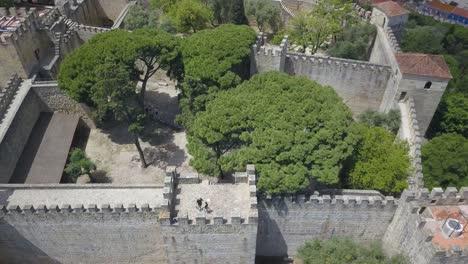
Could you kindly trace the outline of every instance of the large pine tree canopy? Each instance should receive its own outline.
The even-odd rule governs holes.
[[[289,193],[301,190],[308,186],[312,178],[325,183],[337,183],[343,162],[351,153],[353,144],[347,128],[352,121],[351,113],[331,87],[323,87],[313,81],[300,77],[292,77],[278,71],[256,75],[236,88],[221,92],[207,105],[207,109],[197,115],[189,137],[189,150],[193,157],[191,164],[200,172],[212,175],[220,175],[229,172],[242,170],[247,163],[255,163],[259,174],[258,187],[268,193]]]

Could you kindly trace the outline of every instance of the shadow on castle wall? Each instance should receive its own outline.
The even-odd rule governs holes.
[[[275,219],[270,216],[271,211],[267,210],[268,209],[262,207],[260,202],[258,210],[259,218],[257,237],[256,246],[256,255],[260,257],[279,257],[283,258],[288,256],[288,246],[283,236],[282,232]],[[279,215],[286,216],[288,213],[288,208],[285,204],[283,205],[276,205],[275,209]]]

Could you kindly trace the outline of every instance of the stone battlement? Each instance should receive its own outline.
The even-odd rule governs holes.
[[[393,31],[393,30],[389,27],[388,26],[384,28],[384,31],[389,41],[389,43],[392,48],[394,52],[401,52],[401,49],[397,39]]]
[[[10,78],[10,79],[4,88],[0,90],[0,124],[9,107],[20,86],[22,82],[22,79],[16,74]]]
[[[288,41],[288,36],[285,36],[279,46],[271,45],[266,45],[266,36],[262,33],[260,33],[257,37],[255,44],[252,47],[255,52],[259,55],[271,56],[275,56],[279,57],[284,55],[287,51]]]
[[[406,202],[411,202],[415,207],[419,206],[440,205],[468,205],[468,187],[463,187],[458,190],[454,187],[447,187],[444,192],[443,188],[433,188],[431,192],[426,188],[422,188],[416,191],[405,190],[402,195],[402,199]]]
[[[410,147],[410,155],[412,158],[412,165],[414,169],[413,177],[412,182],[416,190],[423,187],[424,183],[422,167],[422,158],[421,154],[422,142],[422,138],[419,127],[417,119],[416,110],[413,97],[409,97],[405,102],[407,106],[408,111],[409,129],[409,139],[408,139]]]
[[[321,65],[319,64],[326,65],[334,65],[348,67],[356,69],[369,69],[373,71],[377,71],[379,72],[383,71],[387,71],[391,72],[391,67],[384,65],[375,64],[363,61],[359,61],[355,60],[338,58],[332,57],[325,57],[313,55],[308,55],[300,53],[295,53],[289,52],[287,55],[291,60],[304,62],[307,63]]]
[[[57,213],[63,214],[72,213],[76,214],[79,213],[138,213],[156,211],[162,208],[153,208],[148,205],[150,204],[144,204],[138,207],[134,204],[130,204],[126,206],[122,204],[117,204],[114,206],[107,204],[103,204],[99,207],[95,204],[91,204],[87,205],[79,204],[71,205],[65,204],[60,206],[58,205],[39,205],[34,207],[33,205],[12,205],[6,206],[0,205],[0,217],[3,217],[8,214],[34,214]]]
[[[333,196],[327,195],[312,195],[308,196],[304,195],[297,195],[295,196],[262,196],[260,199],[266,208],[277,208],[281,207],[294,208],[313,208],[318,207],[322,208],[327,207],[361,208],[377,208],[381,209],[388,208],[395,209],[398,205],[398,200],[391,196],[388,196],[382,199],[380,196],[367,196],[345,195],[337,195]]]
[[[78,24],[77,29],[79,31],[83,31],[92,32],[97,34],[98,33],[102,33],[107,32],[112,30],[108,28],[97,27],[84,25],[82,24]]]

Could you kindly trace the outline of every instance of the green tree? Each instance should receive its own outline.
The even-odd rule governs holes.
[[[191,164],[197,171],[218,177],[240,169],[250,162],[257,166],[259,174],[258,188],[268,193],[293,193],[307,187],[312,178],[324,183],[336,183],[343,163],[352,152],[352,143],[348,135],[347,129],[352,120],[350,112],[331,87],[323,87],[316,83],[305,78],[292,77],[278,71],[256,75],[236,88],[221,92],[208,104],[206,111],[198,113],[190,132],[188,148],[193,157]]]
[[[161,10],[165,12],[168,12],[172,6],[177,0],[150,0],[150,5],[152,10],[156,10],[157,9]]]
[[[169,11],[167,15],[172,21],[176,27],[180,32],[196,32],[207,27],[208,23],[212,20],[213,15],[211,10],[205,5],[201,3],[197,0],[180,0],[175,3],[171,6]]]
[[[159,69],[166,71],[168,76],[174,79],[180,79],[183,69],[179,40],[179,39],[172,35],[163,31],[148,29],[141,29],[136,31],[132,34],[132,38],[134,38],[135,52],[138,59],[136,65],[138,75],[142,85],[140,92],[140,104],[144,104],[147,82]]]
[[[359,116],[359,121],[365,124],[369,127],[373,127],[377,126],[382,127],[394,134],[395,134],[399,131],[401,119],[399,110],[391,110],[387,113],[381,113],[376,111],[368,110]]]
[[[401,47],[403,51],[408,52],[419,52],[424,53],[439,54],[444,51],[442,43],[445,35],[445,31],[443,27],[431,26],[419,26],[417,27],[408,29],[405,31]]]
[[[149,23],[149,14],[147,10],[143,7],[139,5],[133,5],[128,12],[127,16],[125,17],[124,24],[125,29],[130,30],[134,30],[139,29],[145,27],[147,27]]]
[[[72,182],[76,182],[77,178],[82,175],[84,174],[88,174],[92,171],[96,169],[96,167],[94,163],[88,158],[83,150],[78,148],[74,148],[70,153],[69,161],[68,162],[64,170],[67,175],[71,178]]]
[[[323,16],[317,16],[313,13],[299,12],[290,22],[291,27],[288,32],[292,42],[302,47],[302,51],[305,52],[306,48],[310,48],[312,53],[316,53],[320,47],[324,44],[325,41],[329,39],[331,35],[339,31],[341,27],[336,22],[331,20],[331,17]]]
[[[358,125],[353,127],[358,139],[352,168],[349,173],[348,184],[354,189],[374,189],[387,194],[397,194],[407,187],[407,177],[409,176],[411,164],[406,143],[398,141],[394,142],[396,137],[383,128],[379,127],[369,127]]]
[[[333,237],[332,239],[326,240],[317,240],[306,241],[305,244],[298,249],[298,257],[306,264],[323,264],[321,263],[338,264],[405,264],[409,262],[401,255],[390,258],[386,257],[381,247],[378,243],[371,243],[371,246],[367,247],[357,244],[350,239]]]
[[[0,0],[0,7],[14,7],[14,0]]]
[[[280,9],[278,5],[269,0],[249,0],[246,4],[246,15],[254,17],[257,24],[258,29],[263,32],[267,27],[267,26],[274,32],[278,31],[281,24]]]
[[[449,133],[434,138],[422,146],[422,162],[425,187],[429,188],[440,187],[459,187],[468,186],[468,139],[458,134]]]
[[[239,25],[244,24],[248,24],[248,22],[244,12],[244,4],[243,0],[200,0],[213,11],[213,18],[217,24],[222,24],[231,23]]]
[[[99,34],[94,37],[67,56],[61,64],[58,78],[59,88],[65,91],[70,97],[76,101],[87,104],[91,106],[95,106],[90,97],[92,88],[98,80],[96,70],[96,68],[108,59],[118,62],[123,65],[129,72],[133,71],[136,58],[135,47],[134,41],[131,37],[131,33],[123,30],[114,30],[106,33]]]
[[[118,121],[127,126],[128,130],[132,135],[134,140],[135,145],[139,154],[142,168],[146,168],[147,164],[139,140],[139,136],[143,129],[144,116],[142,111],[138,104],[137,96],[135,92],[136,83],[130,79],[130,75],[126,68],[122,65],[108,59],[106,62],[98,66],[96,70],[98,79],[97,83],[93,86],[91,98],[96,106],[96,111],[98,118],[102,118],[110,114]]]
[[[466,137],[468,137],[468,95],[460,93],[452,93],[447,96],[442,103],[442,109],[443,113],[442,117],[442,121],[440,125],[440,132],[445,133],[457,133]]]
[[[178,121],[188,128],[192,119],[194,114],[204,110],[206,102],[212,99],[217,92],[235,87],[250,76],[250,55],[251,51],[250,47],[254,43],[256,36],[255,32],[247,26],[222,25],[214,29],[201,31],[187,38],[183,44],[184,81],[180,84],[181,94],[180,102],[183,114],[178,117]]]
[[[338,57],[343,58],[359,60],[368,60],[369,54],[371,50],[370,44],[374,38],[376,33],[376,26],[368,23],[358,23],[345,26],[342,32],[337,34],[335,42],[331,46],[328,50],[328,54],[334,57]]]

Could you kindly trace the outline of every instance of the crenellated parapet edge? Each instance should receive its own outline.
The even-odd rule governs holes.
[[[424,186],[424,182],[422,166],[422,151],[421,153],[422,145],[422,137],[417,119],[416,110],[414,101],[413,97],[409,97],[405,102],[408,110],[409,130],[410,135],[409,136],[408,141],[410,149],[410,153],[409,153],[412,158],[412,165],[414,169],[414,172],[410,180],[410,185],[416,190]]]
[[[4,88],[0,88],[0,123],[5,115],[19,88],[21,86],[22,80],[17,74],[14,74],[9,80]]]
[[[447,206],[468,205],[468,187],[463,187],[458,190],[454,187],[448,187],[444,190],[438,187],[433,189],[430,191],[426,188],[421,188],[417,190],[406,190],[402,193],[400,201],[410,203],[410,204],[415,212],[417,208],[431,206]]]
[[[30,214],[34,215],[39,214],[85,214],[102,213],[102,214],[109,213],[115,214],[126,213],[146,213],[151,212],[156,213],[160,211],[162,207],[152,207],[148,204],[142,204],[140,207],[135,204],[129,204],[125,206],[122,204],[115,204],[113,207],[109,204],[103,204],[99,206],[95,204],[90,204],[86,205],[82,204],[69,205],[71,204],[55,205],[35,205],[37,206],[29,205],[16,205],[12,204],[7,206],[0,205],[0,217],[4,217],[7,215],[23,215]]]
[[[20,25],[0,34],[0,44],[7,44],[14,43],[21,40],[22,36],[29,33],[37,30],[41,30],[43,27],[42,21],[39,17],[37,13],[35,8],[31,8],[28,10],[25,8],[11,8],[7,9],[2,7],[0,10],[0,16],[5,15],[14,16],[21,20]]]
[[[366,20],[370,20],[371,16],[372,16],[372,12],[370,11],[368,11],[363,8],[357,3],[352,3],[352,6],[356,11],[361,19]]]
[[[287,195],[282,196],[260,195],[259,200],[263,207],[270,209],[280,209],[285,207],[289,209],[296,208],[301,209],[310,207],[311,208],[318,207],[322,209],[326,207],[335,208],[360,208],[365,209],[372,208],[394,210],[398,207],[399,201],[392,196],[381,197],[379,196],[370,196],[364,195],[360,196],[356,195],[312,195],[308,196],[304,195],[293,195],[295,196]]]
[[[174,166],[168,166],[166,169],[166,174],[164,178],[163,199],[161,208],[164,210],[172,210],[173,203],[175,194],[175,189],[176,171],[176,167]]]
[[[436,244],[433,245],[433,249],[435,252],[435,257],[440,259],[443,264],[444,259],[451,259],[455,258],[459,260],[464,260],[465,262],[464,263],[468,262],[468,246],[464,246],[464,247],[456,245],[452,245],[447,249],[445,249],[440,246]],[[458,263],[462,263],[464,262],[460,262]]]
[[[387,72],[391,73],[392,71],[391,67],[387,65],[383,65],[375,64],[363,61],[354,60],[331,57],[326,57],[314,55],[309,55],[298,53],[288,52],[287,57],[293,61],[307,63],[305,64],[327,67],[334,67],[332,66],[340,67],[351,68],[355,70],[363,70],[377,72]]]
[[[283,56],[287,53],[288,43],[288,36],[284,36],[279,46],[275,45],[267,45],[266,40],[267,39],[265,35],[261,32],[260,32],[257,37],[255,44],[252,45],[252,50],[259,56],[268,56],[279,57]]]
[[[386,26],[384,29],[384,31],[389,41],[389,43],[392,48],[394,52],[401,52],[401,49],[397,39],[393,31],[390,27]]]

